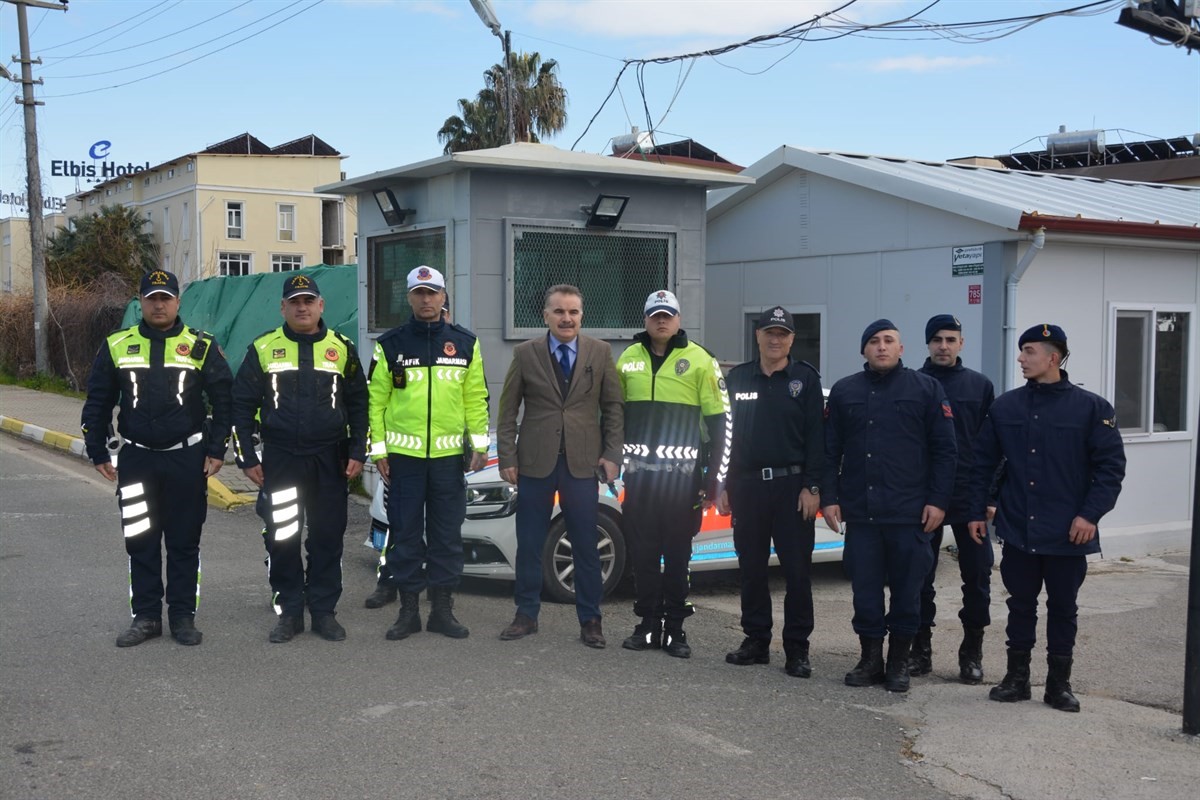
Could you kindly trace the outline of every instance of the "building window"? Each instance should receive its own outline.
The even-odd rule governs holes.
[[[278,237],[279,241],[295,241],[295,210],[296,208],[294,204],[277,204],[278,230]]]
[[[124,187],[125,190],[131,190],[133,186],[133,184],[132,180],[127,180]]]
[[[238,276],[250,274],[252,267],[251,263],[252,257],[250,253],[236,252],[219,252],[219,275],[224,276]]]
[[[1125,433],[1160,433],[1184,431],[1188,429],[1190,342],[1190,310],[1161,307],[1127,308],[1115,310],[1113,361],[1111,368],[1114,404],[1120,430]]]
[[[585,299],[585,313],[589,330],[601,338],[630,336],[645,328],[642,310],[647,294],[674,283],[675,234],[664,232],[643,232],[624,230],[620,233],[597,233],[579,228],[557,228],[545,226],[513,225],[511,229],[511,261],[506,266],[507,304],[506,335],[512,337],[531,336],[544,329],[542,312],[544,291],[549,286],[560,283],[572,284],[580,288]]]
[[[149,186],[150,184],[150,176],[146,176],[143,180],[143,186]]]
[[[181,227],[181,239],[190,239],[190,228],[189,205],[186,201],[182,204]]]
[[[227,232],[226,236],[230,239],[243,239],[243,202],[228,201],[226,204]]]
[[[165,253],[163,256],[163,269],[167,271],[171,271],[171,257],[169,253]]]
[[[169,206],[165,206],[163,210],[163,235],[162,239],[164,244],[167,244],[171,242],[171,223],[170,210]]]
[[[186,165],[186,171],[190,173],[194,172],[195,164],[196,163],[188,161]]]
[[[282,272],[296,270],[303,268],[303,255],[272,254],[272,272]]]
[[[370,259],[368,267],[368,286],[369,330],[384,331],[403,324],[412,315],[407,299],[407,274],[417,265],[427,265],[446,273],[446,236],[444,228],[432,228],[370,239]]]
[[[167,170],[167,177],[168,179],[172,179],[175,175],[175,168],[171,168]]]

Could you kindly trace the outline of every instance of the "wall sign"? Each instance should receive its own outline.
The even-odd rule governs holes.
[[[979,275],[983,275],[984,255],[984,245],[954,247],[952,251],[952,276],[957,277]]]

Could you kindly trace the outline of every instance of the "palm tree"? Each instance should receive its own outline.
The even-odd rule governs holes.
[[[55,286],[75,283],[88,284],[107,274],[115,274],[135,287],[143,274],[160,266],[160,250],[151,233],[146,231],[146,220],[137,210],[118,205],[102,206],[100,212],[74,219],[73,228],[61,228],[48,238],[47,257],[47,277]]]
[[[513,124],[515,141],[539,143],[541,137],[556,134],[565,128],[567,120],[567,94],[557,78],[557,62],[553,59],[542,62],[540,53],[510,53],[508,72],[498,63],[484,73],[485,88],[479,92],[475,101],[458,100],[460,115],[449,117],[438,132],[439,141],[445,145],[444,153],[495,147],[507,143],[507,115],[506,110],[508,78],[511,73],[513,85]]]

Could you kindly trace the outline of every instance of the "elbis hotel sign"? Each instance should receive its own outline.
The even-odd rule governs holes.
[[[106,140],[101,140],[94,143],[87,152],[92,161],[60,160],[51,160],[51,176],[58,177],[86,178],[90,182],[103,181],[148,170],[151,166],[148,161],[143,164],[126,163],[121,164],[109,159],[112,143]]]

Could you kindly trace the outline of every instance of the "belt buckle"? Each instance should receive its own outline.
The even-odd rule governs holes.
[[[761,474],[762,480],[766,481],[770,481],[774,479],[773,469],[769,467],[767,468],[761,468]]]

